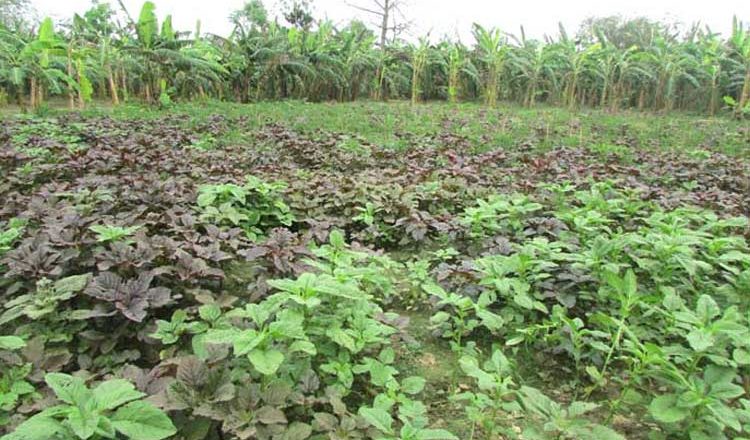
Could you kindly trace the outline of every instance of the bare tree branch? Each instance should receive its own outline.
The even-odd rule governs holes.
[[[393,34],[393,40],[395,40],[401,32],[411,26],[411,22],[407,20],[401,8],[406,0],[368,0],[371,4],[368,6],[346,2],[348,6],[363,12],[374,15],[380,19],[378,26],[380,30],[380,46],[385,47],[388,40],[388,33]]]
[[[358,10],[369,13],[381,16],[385,14],[384,13],[370,9],[354,4],[347,2],[346,3],[347,5]]]

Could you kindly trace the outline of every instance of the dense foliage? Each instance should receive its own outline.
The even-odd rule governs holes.
[[[493,107],[500,100],[511,100],[530,107],[541,102],[571,107],[592,106],[614,111],[624,108],[665,110],[686,109],[712,114],[729,107],[738,116],[750,114],[750,31],[736,18],[731,34],[724,37],[698,26],[679,30],[674,26],[642,19],[601,18],[588,20],[574,37],[561,26],[558,36],[543,41],[511,34],[474,25],[474,41],[469,45],[446,39],[434,43],[423,37],[417,44],[389,37],[383,47],[374,32],[357,20],[338,28],[326,20],[315,21],[302,3],[296,1],[286,15],[289,25],[272,20],[260,0],[253,0],[230,16],[234,29],[228,37],[201,33],[199,22],[194,32],[175,31],[170,16],[158,20],[155,4],[147,1],[135,19],[101,2],[55,29],[50,19],[30,25],[3,18],[0,22],[0,97],[5,101],[38,108],[51,95],[67,96],[70,107],[83,107],[96,96],[116,104],[136,97],[168,107],[175,99],[188,100],[209,97],[242,102],[287,98],[347,101],[362,98],[410,98],[414,103],[423,100],[482,100]],[[18,12],[10,1],[2,13],[10,17]]]
[[[609,132],[599,124],[594,138],[560,137],[565,147],[541,148],[547,132],[566,133],[570,125],[548,127],[506,149],[478,148],[455,128],[469,120],[500,120],[500,112],[477,107],[477,113],[429,110],[440,130],[393,134],[402,139],[396,148],[373,143],[360,136],[317,129],[295,130],[277,121],[259,122],[248,106],[214,113],[138,112],[136,119],[68,112],[55,118],[7,118],[0,132],[0,336],[0,427],[6,440],[91,439],[377,439],[434,440],[459,438],[575,439],[724,439],[750,436],[750,308],[750,249],[747,242],[748,160],[702,148],[656,149],[637,144],[624,124]],[[326,111],[326,104],[296,105],[279,120],[291,121]],[[379,113],[347,104],[340,110],[350,119]],[[405,120],[419,119],[422,107],[406,106]],[[512,120],[515,126],[535,123],[540,115]],[[376,107],[393,119],[399,106]]]

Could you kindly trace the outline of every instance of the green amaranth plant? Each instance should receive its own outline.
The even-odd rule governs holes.
[[[0,256],[1,256],[12,248],[13,244],[22,234],[27,222],[22,219],[13,219],[5,225],[4,230],[0,231]]]
[[[60,373],[50,373],[45,376],[45,382],[54,392],[60,403],[44,410],[26,420],[11,433],[0,438],[4,440],[48,440],[54,437],[62,440],[115,439],[119,435],[131,440],[161,440],[174,435],[177,431],[168,416],[150,403],[141,399],[147,395],[135,389],[134,385],[123,379],[114,379],[102,382],[92,389],[87,387],[84,379]]]
[[[436,312],[430,319],[431,325],[440,331],[443,337],[450,339],[452,350],[459,352],[463,351],[463,340],[479,327],[483,327],[492,332],[497,332],[505,326],[504,318],[490,310],[490,306],[495,302],[496,296],[490,292],[483,292],[475,303],[470,297],[448,292],[435,283],[422,284],[422,289],[439,300],[437,304],[438,307],[447,307],[447,311],[443,310]]]
[[[233,226],[242,228],[251,240],[255,240],[264,234],[270,228],[282,225],[290,226],[294,219],[289,207],[282,198],[280,192],[287,186],[281,182],[267,183],[253,176],[248,176],[244,185],[229,184],[207,185],[200,187],[197,203],[202,220],[222,226]]]
[[[61,302],[69,300],[76,294],[84,289],[90,278],[90,274],[67,277],[54,281],[44,278],[36,282],[36,289],[32,292],[18,296],[3,305],[7,309],[0,317],[0,324],[5,324],[23,316],[31,320],[37,320],[58,311],[58,306]]]
[[[108,225],[92,225],[89,229],[97,234],[97,242],[101,243],[116,242],[133,243],[133,241],[126,238],[136,233],[142,226],[133,226],[127,227]]]
[[[527,196],[517,194],[513,195],[495,195],[486,200],[477,200],[477,206],[466,209],[460,219],[461,223],[468,227],[473,237],[484,237],[502,233],[516,233],[521,232],[524,226],[523,221],[532,214],[539,211],[543,208],[541,204],[531,201]]]
[[[3,369],[0,373],[0,426],[5,426],[10,422],[10,418],[14,413],[19,403],[35,398],[39,397],[35,392],[35,388],[27,379],[32,370],[32,365],[29,363],[15,363],[12,354],[26,347],[26,343],[22,338],[15,336],[0,336],[0,352],[7,361],[0,361],[0,365]]]

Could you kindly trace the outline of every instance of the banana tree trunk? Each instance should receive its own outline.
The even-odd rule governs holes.
[[[21,85],[17,88],[16,95],[16,100],[17,104],[24,114],[26,111],[26,107],[24,99],[24,93],[23,86]]]
[[[536,81],[532,79],[529,85],[525,104],[526,107],[534,107],[536,102],[535,100],[536,98]]]
[[[116,80],[114,74],[113,69],[108,64],[107,69],[108,80],[112,102],[113,106],[119,106],[119,100]]]
[[[38,107],[37,96],[37,82],[36,78],[32,76],[30,80],[30,105],[32,109],[37,109]]]
[[[646,89],[643,87],[641,87],[638,100],[638,110],[641,111],[644,109],[646,100]]]
[[[750,100],[750,66],[748,66],[745,76],[743,86],[738,104],[735,110],[735,114],[738,118],[742,116],[742,112]]]
[[[622,100],[624,85],[621,77],[613,87],[613,91],[612,91],[610,99],[611,101],[610,105],[610,109],[612,113],[616,113],[619,109],[620,104]]]
[[[574,108],[576,104],[577,86],[578,75],[574,74],[569,83],[568,87],[568,91],[566,99],[567,101],[567,106],[570,108]]]
[[[123,95],[123,101],[126,102],[129,100],[128,90],[127,85],[127,75],[124,67],[121,67],[120,74],[121,87]]]
[[[81,84],[82,84],[82,80],[81,71],[77,69],[76,75],[79,86],[78,91],[78,108],[82,110],[85,108],[85,101]]]
[[[709,116],[715,116],[717,108],[718,98],[718,93],[717,76],[713,76],[711,84],[711,92],[709,106]]]
[[[37,87],[37,104],[40,108],[43,103],[44,101],[44,88],[43,84],[39,83]]]
[[[69,45],[67,53],[67,73],[70,78],[74,77],[73,76],[72,55],[72,49]],[[72,89],[69,88],[68,93],[68,101],[69,109],[74,111],[75,107],[75,96]]]

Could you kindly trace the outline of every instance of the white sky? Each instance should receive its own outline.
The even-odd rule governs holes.
[[[518,33],[520,24],[524,26],[527,36],[540,37],[546,34],[557,36],[558,21],[564,24],[569,34],[574,34],[582,20],[590,16],[601,16],[620,14],[628,17],[645,15],[652,18],[683,22],[687,24],[697,21],[710,26],[712,30],[727,33],[731,28],[732,15],[737,15],[742,21],[750,22],[750,0],[575,0],[407,0],[407,6],[404,11],[408,17],[414,21],[413,34],[420,35],[430,32],[433,37],[459,35],[464,42],[471,42],[471,24],[476,22],[489,27],[498,27],[507,32]],[[193,30],[197,19],[201,19],[203,31],[225,35],[231,31],[227,18],[232,11],[240,8],[246,0],[155,0],[157,14],[161,20],[166,14],[172,14],[175,27],[180,30]],[[56,19],[70,18],[74,12],[83,12],[91,5],[91,0],[31,0],[33,5],[41,16],[49,15]],[[344,22],[353,17],[368,18],[367,14],[359,12],[347,5],[346,0],[312,0],[316,18],[327,17],[338,23]],[[136,17],[144,0],[123,0],[132,16]],[[277,0],[264,0],[273,14]],[[351,0],[350,3],[366,5],[372,0]],[[116,0],[109,1],[116,7]]]

